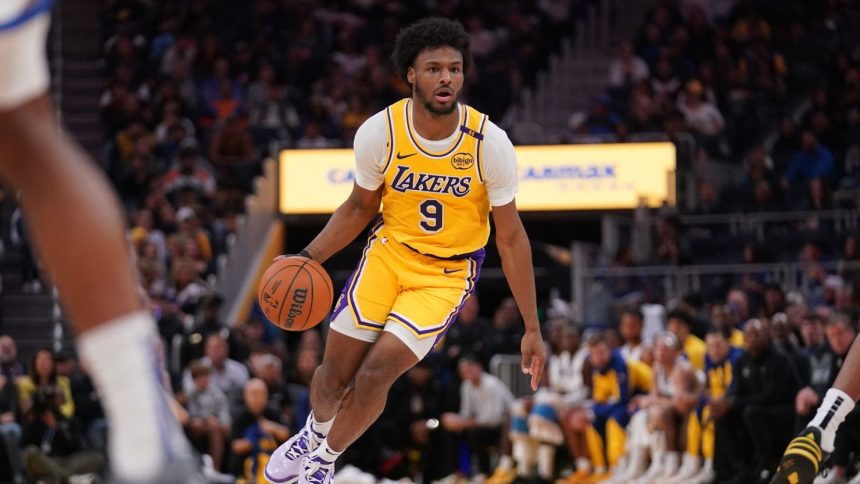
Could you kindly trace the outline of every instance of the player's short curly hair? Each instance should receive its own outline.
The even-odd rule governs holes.
[[[470,38],[461,23],[447,19],[435,17],[421,20],[409,26],[398,34],[392,56],[392,60],[399,75],[405,83],[410,84],[407,79],[407,71],[413,64],[417,56],[425,49],[445,46],[449,46],[460,51],[463,57],[463,73],[467,75],[473,63],[470,48]]]

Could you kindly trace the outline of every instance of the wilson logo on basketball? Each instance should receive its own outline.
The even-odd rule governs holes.
[[[472,155],[468,153],[458,153],[452,156],[451,163],[454,168],[460,170],[465,170],[471,168],[474,164],[474,159]]]
[[[303,308],[307,298],[307,290],[298,288],[293,293],[292,300],[285,324],[288,328],[293,326],[295,319],[303,314]]]

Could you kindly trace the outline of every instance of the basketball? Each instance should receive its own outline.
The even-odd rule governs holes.
[[[333,297],[333,287],[330,277],[322,266],[316,261],[300,256],[288,256],[275,261],[265,272],[261,279],[258,290],[258,301],[266,317],[274,324],[287,331],[301,331],[314,327],[324,319],[331,308]]]

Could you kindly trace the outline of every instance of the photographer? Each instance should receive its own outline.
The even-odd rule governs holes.
[[[60,409],[62,397],[53,386],[38,386],[32,395],[32,404],[26,419],[21,444],[24,449],[24,463],[29,476],[35,479],[59,479],[64,480],[74,475],[101,473],[105,463],[104,457],[99,452],[82,450],[82,437],[76,422],[65,417]]]

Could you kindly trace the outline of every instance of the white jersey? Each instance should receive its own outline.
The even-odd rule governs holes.
[[[491,206],[500,206],[508,204],[513,200],[518,189],[516,155],[512,144],[504,131],[489,120],[484,133],[483,156],[487,191]],[[368,190],[377,190],[385,180],[383,170],[386,160],[385,153],[388,140],[388,128],[385,109],[366,120],[357,131],[354,141],[354,149],[356,161],[356,184]],[[451,146],[459,134],[459,130],[455,130],[448,138],[441,140],[427,140],[416,133],[419,142],[430,149],[441,151]]]
[[[53,0],[0,0],[0,110],[11,110],[45,93],[49,86],[50,78],[46,53],[46,40],[50,23],[50,8]]]

